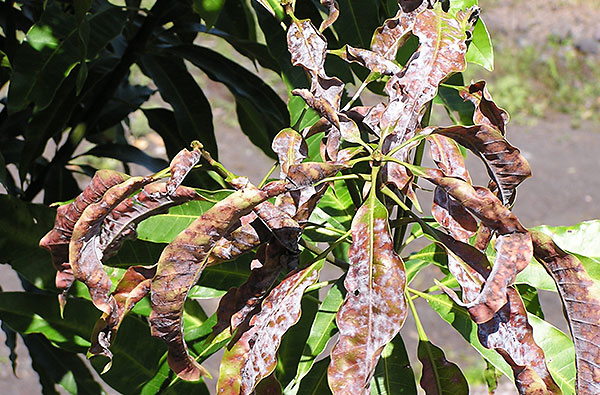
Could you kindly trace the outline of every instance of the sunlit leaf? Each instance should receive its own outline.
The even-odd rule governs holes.
[[[415,378],[405,346],[401,336],[397,335],[392,341],[386,345],[382,353],[373,377],[371,384],[371,395],[415,394],[417,391]]]

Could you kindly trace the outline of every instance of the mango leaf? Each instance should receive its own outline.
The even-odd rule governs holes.
[[[336,21],[339,16],[339,8],[338,4],[336,0],[321,0],[321,4],[328,8],[328,15],[327,19],[322,22],[319,28],[319,31],[322,32],[330,26]]]
[[[600,348],[595,340],[598,333],[597,327],[600,323],[600,312],[595,306],[599,305],[600,286],[588,274],[579,260],[559,248],[550,237],[538,231],[531,231],[536,259],[542,263],[555,281],[563,303],[565,315],[568,321],[575,345],[577,368],[577,393],[594,393],[600,390],[597,367],[600,363]]]
[[[413,394],[417,393],[415,378],[405,346],[401,336],[397,335],[392,341],[386,345],[382,353],[380,360],[377,365],[371,384],[371,395]]]
[[[225,0],[193,0],[193,9],[204,21],[206,25],[207,29],[209,29],[215,24],[224,5]]]
[[[467,148],[477,155],[481,157],[485,164],[491,179],[500,187],[500,198],[505,205],[511,198],[515,189],[522,181],[531,176],[531,171],[528,163],[525,158],[521,155],[519,150],[508,143],[504,138],[498,129],[484,125],[476,125],[478,126],[466,127],[458,126],[446,128],[441,128],[435,129],[434,133],[449,137],[453,139],[463,146]]]
[[[335,25],[335,29],[340,41],[357,47],[368,48],[369,46],[373,31],[380,25],[380,20],[378,6],[378,2],[373,0],[360,0],[356,1],[348,0],[338,0],[340,12],[339,16]]]
[[[290,128],[282,129],[273,140],[272,145],[272,150],[277,154],[280,165],[280,178],[285,179],[290,165],[296,165],[302,162],[308,155],[308,148],[304,139],[298,132]]]
[[[399,331],[406,316],[406,304],[403,292],[406,280],[402,259],[395,253],[387,221],[388,212],[372,191],[367,200],[356,213],[352,223],[352,243],[349,250],[350,267],[344,283],[347,293],[343,306],[339,310],[336,321],[341,335],[331,353],[331,363],[328,374],[329,384],[334,392],[341,391],[352,393],[363,393],[367,391],[378,359],[385,345],[392,340]]]
[[[445,250],[436,244],[433,243],[417,252],[412,253],[406,258],[404,263],[406,268],[407,286],[411,282],[421,269],[432,264],[443,268],[447,267],[447,263],[448,255]]]
[[[465,101],[469,101],[475,106],[475,110],[473,114],[473,123],[477,125],[485,125],[495,127],[501,132],[503,136],[506,134],[506,126],[509,120],[509,114],[504,110],[500,108],[496,105],[487,89],[485,81],[478,81],[461,90],[460,95]]]
[[[53,264],[57,271],[56,278],[56,286],[61,292],[59,299],[61,306],[64,306],[66,294],[75,279],[69,261],[68,250],[74,226],[86,208],[91,204],[97,203],[108,189],[125,181],[129,176],[115,171],[107,170],[99,170],[94,176],[83,192],[76,197],[74,201],[66,205],[60,206],[57,210],[55,222],[53,229],[42,238],[39,243],[40,247],[47,249],[51,253]]]
[[[152,157],[136,147],[126,144],[100,144],[76,157],[90,155],[98,157],[103,157],[116,159],[122,162],[129,163],[135,163],[143,166],[152,172],[157,172],[167,166],[167,162],[161,159]]]
[[[457,365],[447,360],[442,350],[427,340],[420,340],[418,346],[417,355],[423,366],[423,369],[420,384],[427,394],[437,394],[441,395],[446,394],[448,395],[468,392],[468,385],[466,379]]]
[[[536,288],[527,284],[515,284],[515,288],[518,292],[520,296],[527,311],[528,312],[539,317],[539,318],[544,319],[544,315],[539,298],[538,292]]]
[[[22,110],[31,102],[35,103],[37,112],[50,105],[58,88],[76,64],[80,62],[79,37],[79,31],[74,17],[63,13],[57,4],[51,3],[45,9],[41,19],[28,33],[27,38],[20,47],[13,61],[14,68],[9,91],[8,107],[11,112],[16,112]],[[87,42],[87,58],[92,59],[112,40],[120,33],[125,22],[126,14],[120,8],[104,3],[92,14],[85,17],[86,21],[90,28],[90,36]]]
[[[315,364],[317,358],[325,349],[329,341],[337,331],[335,323],[335,317],[344,300],[345,290],[342,285],[343,281],[343,277],[334,284],[321,304],[312,324],[309,335],[305,343],[301,358],[298,364],[296,375],[285,390],[293,392],[301,387],[301,383],[306,375],[309,373]]]
[[[185,145],[194,140],[199,140],[215,159],[219,156],[212,122],[212,114],[209,103],[202,91],[186,68],[183,60],[172,57],[151,55],[147,55],[141,57],[138,63],[144,73],[150,77],[157,86],[162,98],[172,106],[180,135],[185,136]]]
[[[315,282],[324,261],[319,261],[302,270],[293,272],[284,279],[278,286],[273,289],[264,301],[260,312],[255,315],[249,323],[250,327],[244,332],[230,350],[226,351],[221,367],[218,389],[219,393],[236,394],[250,394],[259,381],[270,374],[276,368],[276,354],[281,338],[286,331],[300,319],[300,301],[306,288]]]
[[[400,8],[395,16],[386,20],[382,26],[378,27],[373,35],[370,46],[373,51],[387,59],[391,60],[395,60],[399,47],[403,45],[408,39],[414,23],[415,17],[427,7],[424,1],[417,8],[407,12]]]
[[[181,233],[165,248],[159,260],[156,274],[151,285],[152,313],[150,317],[152,335],[163,339],[169,347],[168,363],[178,376],[189,381],[199,380],[202,375],[208,375],[207,371],[203,368],[189,355],[183,339],[182,315],[185,296],[197,280],[206,265],[207,257],[217,241],[235,223],[243,216],[247,214],[257,205],[271,197],[283,192],[282,184],[267,184],[261,191],[244,180],[232,181],[246,186],[215,205],[192,223],[185,231]]]
[[[32,366],[40,375],[46,375],[50,382],[58,384],[69,393],[74,395],[83,393],[94,394],[101,394],[103,391],[101,386],[95,381],[88,368],[78,356],[52,346],[50,342],[41,335],[37,334],[23,335],[24,342],[27,347],[32,358]],[[40,382],[44,385],[40,376]]]
[[[274,158],[273,153],[270,148],[276,132],[290,125],[289,114],[284,103],[276,93],[260,78],[243,67],[212,50],[194,45],[188,45],[168,48],[169,53],[186,59],[206,73],[208,77],[215,81],[223,83],[235,97],[239,123],[243,132],[249,137],[251,141],[267,155]]]
[[[297,395],[324,395],[331,394],[331,390],[328,385],[327,380],[327,372],[330,361],[329,355],[327,357],[315,363],[308,373],[302,381],[298,390]]]
[[[493,71],[494,65],[494,53],[490,37],[486,26],[483,20],[480,17],[474,26],[472,40],[469,46],[466,56],[466,60],[471,63],[477,64],[483,67],[489,71]]]

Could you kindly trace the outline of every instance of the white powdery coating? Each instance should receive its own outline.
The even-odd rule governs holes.
[[[283,334],[300,319],[301,299],[306,288],[315,282],[318,276],[318,270],[315,270],[315,266],[311,266],[294,274],[286,279],[278,286],[272,290],[263,303],[261,312],[252,318],[250,324],[252,328],[243,335],[239,342],[247,342],[250,346],[248,355],[241,370],[241,394],[250,394],[258,382],[272,372],[276,365],[277,359],[276,355]],[[306,276],[307,271],[313,271]]]
[[[368,389],[369,382],[384,346],[393,339],[400,329],[406,316],[406,306],[404,297],[405,275],[402,259],[394,252],[386,218],[378,218],[366,219],[370,216],[369,207],[363,206],[358,211],[353,222],[352,229],[353,242],[349,254],[351,265],[344,284],[348,292],[344,303],[337,316],[337,323],[340,333],[339,339],[331,354],[331,363],[329,369],[329,382],[335,393],[350,393],[355,394]],[[369,225],[363,221],[373,220],[372,233],[369,229]]]
[[[324,75],[324,65],[327,43],[323,35],[320,34],[309,20],[301,20],[296,23],[292,23],[289,28],[287,36],[288,48],[291,54],[292,65],[300,65],[318,75]]]

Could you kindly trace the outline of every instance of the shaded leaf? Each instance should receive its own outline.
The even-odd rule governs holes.
[[[193,10],[200,15],[200,16],[205,22],[208,29],[210,29],[215,23],[218,18],[222,8],[224,7],[225,0],[193,0]]]
[[[302,381],[297,393],[299,395],[323,395],[332,394],[327,382],[327,372],[330,361],[329,355],[326,358],[316,362]]]
[[[236,343],[225,354],[221,367],[218,389],[219,393],[244,394],[250,394],[259,381],[271,373],[276,368],[276,354],[281,338],[286,331],[300,319],[300,301],[306,288],[315,282],[324,261],[320,261],[300,271],[293,272],[276,287],[269,294],[262,304],[261,311],[254,316],[250,322],[250,327],[244,332]]]
[[[90,155],[100,157],[104,157],[116,159],[122,162],[129,163],[135,163],[143,166],[152,172],[157,172],[167,166],[167,162],[162,159],[152,157],[136,147],[126,144],[101,144],[103,145],[98,145],[82,154],[79,156]]]
[[[536,259],[542,263],[555,281],[564,306],[564,310],[575,344],[577,368],[577,393],[592,393],[600,391],[600,381],[598,375],[598,367],[600,363],[600,347],[597,342],[598,332],[597,328],[600,323],[600,312],[597,307],[599,302],[600,288],[596,282],[592,280],[579,260],[562,250],[553,242],[551,238],[538,231],[531,231],[534,245],[534,252]]]
[[[420,384],[427,394],[434,394],[439,395],[446,394],[450,395],[468,392],[468,385],[464,376],[457,365],[447,360],[442,350],[427,340],[420,340],[418,346],[417,355],[423,366],[423,369]]]
[[[350,267],[344,283],[347,293],[343,306],[339,310],[336,321],[341,335],[331,354],[331,362],[328,373],[329,383],[334,392],[343,391],[355,393],[364,393],[368,388],[378,359],[385,345],[394,338],[400,329],[406,316],[406,305],[403,292],[406,279],[403,262],[393,249],[393,245],[387,221],[388,212],[372,191],[367,200],[355,215],[352,224],[352,243],[349,253]]]
[[[416,383],[414,375],[404,343],[401,336],[397,335],[392,341],[386,345],[382,353],[380,360],[377,365],[371,385],[371,395],[413,394],[417,393]]]

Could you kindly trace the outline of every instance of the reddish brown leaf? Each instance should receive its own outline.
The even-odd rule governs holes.
[[[288,48],[290,52],[293,66],[301,66],[309,72],[315,80],[318,74],[324,76],[324,65],[327,47],[327,42],[325,38],[314,26],[311,21],[307,20],[294,20],[288,29],[287,38]]]
[[[509,120],[509,116],[507,112],[496,105],[487,89],[485,81],[479,81],[460,91],[460,95],[464,100],[468,100],[475,105],[473,120],[474,125],[482,125],[491,126],[497,128],[501,133],[504,136],[506,132],[506,126]]]
[[[278,156],[281,169],[280,172],[280,178],[285,180],[289,166],[301,163],[308,155],[308,147],[302,136],[290,127],[279,132],[272,142],[272,149]]]
[[[517,148],[509,144],[504,138],[498,129],[484,125],[479,125],[470,127],[457,126],[446,128],[436,128],[433,133],[449,137],[461,144],[483,159],[488,169],[490,176],[497,184],[501,186],[501,193],[500,197],[504,204],[508,202],[515,189],[522,181],[531,176],[531,171],[528,163]]]
[[[246,395],[251,393],[259,381],[273,372],[277,362],[276,354],[282,337],[287,330],[299,320],[300,314],[301,299],[305,289],[316,281],[324,262],[320,261],[302,270],[293,272],[269,293],[262,304],[261,311],[251,319],[250,326],[224,355],[217,389],[219,394],[241,394]]]
[[[468,211],[460,204],[447,194],[443,189],[436,187],[434,193],[434,198],[431,211],[433,216],[437,222],[450,232],[451,235],[456,239],[464,242],[474,235],[478,228],[478,224]]]
[[[339,6],[335,0],[321,0],[321,4],[325,6],[328,10],[328,18],[322,22],[318,31],[322,32],[334,23],[337,19],[339,15]]]
[[[74,277],[68,257],[69,253],[69,245],[73,229],[77,221],[87,206],[100,200],[106,191],[113,186],[123,182],[130,176],[111,170],[98,170],[88,185],[81,194],[77,196],[73,202],[58,208],[54,228],[43,237],[40,242],[40,246],[50,251],[52,256],[52,261],[57,271],[56,280],[56,286],[61,292],[59,295],[59,302],[62,310],[66,302],[66,294],[74,281]]]
[[[373,191],[355,215],[352,224],[352,244],[349,252],[350,266],[344,285],[348,292],[336,320],[341,336],[331,352],[331,362],[328,372],[329,384],[334,393],[360,394],[368,393],[369,384],[380,355],[385,345],[392,340],[399,331],[406,316],[406,302],[404,298],[405,276],[403,261],[394,251],[387,218],[389,214],[384,206],[376,197]]]
[[[420,4],[416,8],[409,11],[404,11],[402,7],[393,18],[387,19],[381,27],[377,28],[373,37],[371,44],[371,50],[389,60],[395,60],[399,48],[409,37],[417,14],[426,8],[426,2],[420,1],[416,1]]]
[[[75,225],[69,247],[69,258],[75,278],[83,283],[88,287],[92,301],[96,307],[102,311],[107,318],[113,322],[117,319],[118,310],[114,298],[110,297],[111,282],[102,267],[102,262],[104,249],[112,243],[106,242],[103,249],[100,245],[100,237],[104,220],[117,205],[137,190],[152,181],[152,178],[134,177],[107,190],[100,201],[92,204],[87,207]]]
[[[295,187],[303,187],[311,185],[315,183],[315,180],[321,180],[325,178],[331,177],[341,170],[347,167],[348,165],[344,163],[322,162],[306,162],[298,165],[292,166],[288,169],[288,179]]]
[[[555,282],[563,303],[565,316],[568,320],[576,351],[577,381],[577,394],[593,394],[600,393],[600,333],[598,329],[600,325],[600,286],[589,276],[584,267],[578,259],[562,250],[554,243],[550,237],[538,231],[531,231],[534,247],[534,253],[537,260],[542,263]]]
[[[417,355],[423,366],[422,374],[420,384],[425,391],[427,395],[450,395],[468,393],[469,388],[466,379],[457,365],[447,360],[442,350],[427,340],[420,340],[418,346]]]
[[[152,312],[150,318],[151,334],[162,339],[168,344],[168,363],[178,376],[185,380],[194,381],[208,374],[188,353],[183,337],[182,316],[184,301],[189,290],[196,282],[208,261],[208,257],[215,244],[230,228],[255,207],[269,198],[285,191],[284,183],[269,183],[261,191],[243,179],[232,180],[233,185],[248,185],[218,203],[193,222],[190,226],[176,237],[174,241],[165,248],[159,260],[156,274],[151,285]]]
[[[385,75],[393,75],[401,72],[402,68],[399,65],[383,56],[376,53],[376,52],[364,49],[357,48],[347,45],[345,47],[345,51],[342,55],[345,61],[359,63],[371,71]]]
[[[193,142],[193,150],[191,151],[184,149],[177,154],[170,163],[170,171],[171,175],[167,182],[166,189],[168,194],[173,194],[186,176],[191,170],[200,160],[202,155],[201,150],[202,146],[197,142]]]
[[[466,167],[464,158],[457,144],[451,139],[442,135],[437,135],[433,134],[426,138],[429,143],[431,157],[439,169],[448,177],[457,177],[467,182],[471,183],[471,179],[468,171]]]

